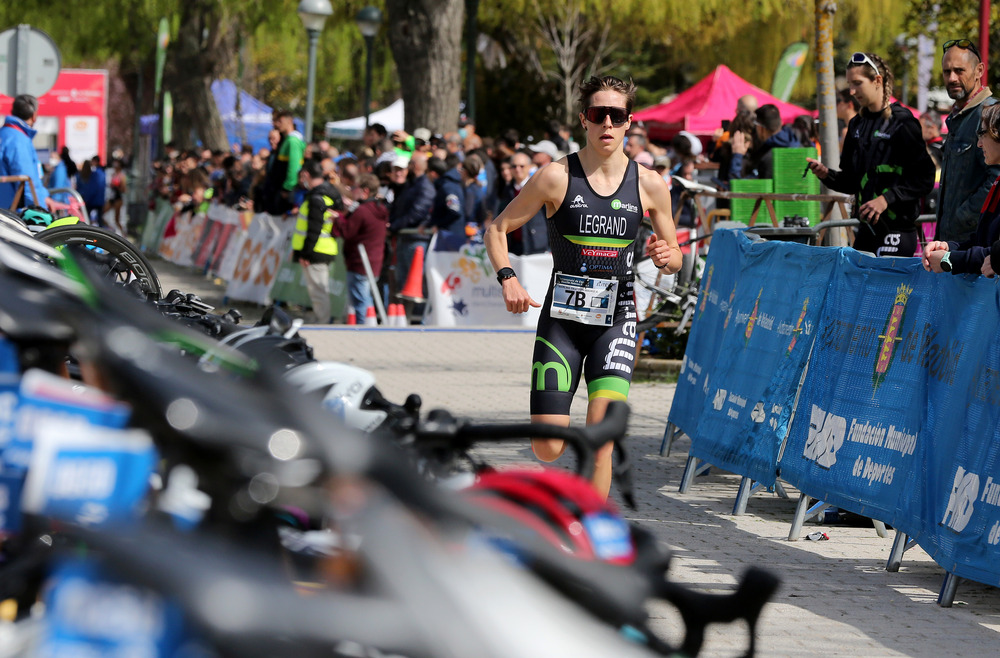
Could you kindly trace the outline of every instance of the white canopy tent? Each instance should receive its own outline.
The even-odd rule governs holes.
[[[365,118],[363,116],[339,121],[333,121],[325,123],[325,134],[327,138],[342,139],[361,139],[365,128]],[[369,124],[377,123],[382,124],[390,135],[396,130],[402,130],[404,126],[404,101],[400,99],[390,105],[369,115]]]

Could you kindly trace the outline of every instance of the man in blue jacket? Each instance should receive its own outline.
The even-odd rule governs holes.
[[[732,140],[732,151],[733,155],[730,166],[730,179],[748,178],[769,179],[773,178],[773,149],[801,147],[812,145],[803,142],[802,137],[795,132],[791,125],[783,126],[779,110],[774,104],[766,104],[756,110],[755,136],[753,148],[749,148],[742,133],[734,134]]]
[[[465,192],[460,173],[457,168],[458,162],[457,157],[449,156],[447,161],[436,157],[429,158],[428,171],[435,185],[436,193],[429,223],[438,230],[438,249],[456,250],[466,241],[464,204]]]
[[[51,211],[69,208],[64,204],[59,203],[50,197],[42,182],[41,169],[32,140],[36,133],[33,126],[37,117],[37,99],[33,96],[24,94],[16,97],[13,102],[11,112],[0,129],[0,176],[26,175],[30,177],[34,186],[34,194],[31,185],[24,184],[24,192],[19,201],[17,206],[45,206]],[[9,208],[14,204],[15,193],[22,183],[1,183],[0,188],[0,207]]]

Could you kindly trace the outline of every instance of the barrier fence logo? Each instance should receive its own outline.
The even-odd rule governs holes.
[[[752,311],[747,321],[747,324],[745,332],[745,346],[748,345],[758,318],[760,299],[763,289],[762,287],[759,292]]]
[[[714,271],[714,264],[709,266],[707,275],[702,293],[702,299],[699,308],[699,317],[703,313],[711,291],[711,284]]]
[[[728,329],[728,325],[733,313],[733,309],[732,304],[735,296],[736,288],[735,283],[726,306],[727,313],[724,323],[723,329],[725,330]]]
[[[809,298],[806,298],[803,303],[799,318],[793,331],[791,340],[786,351],[786,356],[791,354],[797,342],[798,338],[802,331],[803,323],[806,314],[809,301]]]
[[[979,493],[979,477],[976,473],[967,472],[960,465],[957,469],[949,497],[948,504],[940,524],[960,533],[964,530],[972,516],[975,502]]]
[[[847,426],[846,418],[827,412],[814,404],[811,409],[810,422],[807,440],[803,452],[803,457],[808,460],[813,461],[822,468],[829,469],[836,463],[836,453],[842,445],[846,437]]]
[[[873,392],[877,390],[886,379],[896,351],[896,343],[902,340],[901,329],[908,301],[913,288],[902,283],[897,289],[894,303],[887,318],[882,334],[877,337],[881,340],[873,375]]]

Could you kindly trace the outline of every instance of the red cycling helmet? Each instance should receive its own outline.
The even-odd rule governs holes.
[[[475,484],[464,492],[475,501],[512,518],[530,532],[577,558],[588,560],[600,560],[615,564],[630,564],[635,560],[636,550],[629,525],[619,514],[617,508],[611,503],[604,501],[589,482],[577,475],[557,469],[519,470],[483,472]]]

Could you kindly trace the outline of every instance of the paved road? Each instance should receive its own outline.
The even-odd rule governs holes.
[[[746,516],[731,515],[739,478],[717,471],[697,480],[687,495],[677,491],[689,443],[682,437],[669,457],[660,457],[658,450],[674,389],[673,385],[640,383],[634,385],[630,398],[633,408],[629,445],[635,464],[638,510],[625,512],[627,517],[650,529],[675,552],[672,578],[713,591],[731,590],[738,574],[749,565],[764,565],[782,576],[783,586],[760,620],[759,654],[767,656],[893,656],[992,655],[1000,639],[1000,590],[973,583],[961,584],[953,609],[940,608],[935,602],[944,572],[918,548],[907,553],[900,573],[885,573],[884,566],[892,540],[879,538],[871,528],[824,527],[830,541],[786,541],[798,493],[790,489],[791,501],[767,493],[751,499]],[[373,371],[385,396],[401,402],[412,391],[422,395],[425,409],[440,407],[477,420],[509,421],[526,419],[528,362],[533,335],[519,331],[483,331],[316,328],[303,332],[320,358],[349,362]],[[745,629],[722,626],[709,634],[704,656],[733,656],[745,647]],[[180,270],[163,266],[165,287],[195,288],[208,300],[218,302],[219,289]],[[653,608],[657,629],[669,637],[681,623],[667,605]],[[491,458],[503,462],[532,459],[526,445],[491,450]],[[579,392],[574,403],[574,422],[581,421],[587,398]]]

